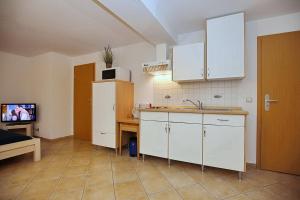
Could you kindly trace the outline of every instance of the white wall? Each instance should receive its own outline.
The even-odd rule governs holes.
[[[72,99],[72,66],[69,58],[65,56],[55,53],[49,53],[29,58],[6,53],[0,52],[0,103],[5,102],[14,102],[18,103],[27,102],[33,102],[38,104],[38,120],[35,124],[36,128],[39,128],[39,132],[34,133],[45,138],[52,139],[69,135],[72,133],[72,109],[71,105]]]
[[[0,53],[0,103],[15,101],[16,102],[22,102],[30,100],[31,80],[30,67],[30,61],[28,58],[7,53],[1,52]]]
[[[36,134],[44,138],[52,139],[66,136],[72,134],[72,120],[73,122],[72,113],[72,87],[73,72],[71,63],[69,57],[51,52],[37,56],[31,58],[31,64],[32,70],[35,74],[32,96],[35,102],[39,105],[38,120],[36,125],[40,130]]]
[[[189,43],[205,42],[206,40],[206,34],[205,36],[206,32],[203,30],[198,30],[200,31],[196,31],[189,33],[181,34],[177,36],[177,41],[178,45],[191,44]]]

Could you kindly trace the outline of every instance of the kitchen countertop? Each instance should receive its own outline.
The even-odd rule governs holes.
[[[145,108],[139,109],[140,111],[145,112],[164,112],[183,113],[190,113],[209,114],[215,114],[234,115],[248,115],[248,112],[243,110],[239,107],[205,107],[201,110],[198,109],[193,107],[157,107],[155,108]]]

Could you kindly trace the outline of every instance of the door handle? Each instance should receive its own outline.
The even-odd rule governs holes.
[[[274,100],[270,99],[271,100],[264,100],[267,102],[278,102],[278,100]]]
[[[268,94],[266,94],[264,100],[264,105],[265,111],[269,111],[270,109],[270,103],[274,103],[280,101],[275,99],[270,99],[270,95]]]
[[[219,121],[226,122],[230,121],[227,119],[216,119]]]

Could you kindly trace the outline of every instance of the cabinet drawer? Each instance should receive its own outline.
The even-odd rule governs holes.
[[[169,113],[169,122],[174,122],[189,123],[193,123],[202,124],[202,114],[188,113]]]
[[[244,115],[220,115],[208,114],[204,114],[203,121],[204,124],[218,125],[231,126],[245,126],[245,119]]]
[[[166,112],[141,112],[141,119],[144,120],[159,121],[168,121],[168,113]]]
[[[93,141],[92,141],[94,145],[104,146],[105,147],[116,148],[116,139],[115,134],[110,133],[96,132],[97,133],[93,133]]]

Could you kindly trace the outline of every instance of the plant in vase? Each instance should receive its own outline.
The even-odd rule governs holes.
[[[106,47],[104,47],[104,51],[105,50],[103,54],[103,59],[106,64],[106,68],[110,68],[112,67],[113,59],[113,54],[110,46],[109,45]]]

